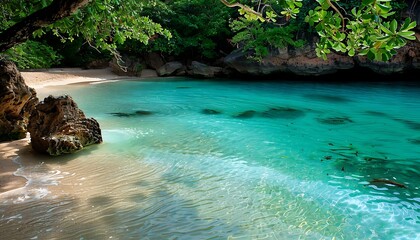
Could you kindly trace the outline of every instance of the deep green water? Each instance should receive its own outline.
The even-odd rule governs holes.
[[[20,192],[3,194],[0,213],[0,231],[18,239],[108,239],[231,239],[420,239],[420,85],[393,83],[345,83],[207,81],[203,80],[171,79],[167,81],[129,81],[68,87],[49,91],[70,93],[87,116],[96,118],[102,127],[104,143],[70,157],[66,156],[56,161],[28,161],[19,156],[15,161],[22,165],[17,174],[30,179],[28,185]],[[371,183],[375,179],[388,179],[404,187],[379,182]],[[53,190],[65,186],[64,190]]]

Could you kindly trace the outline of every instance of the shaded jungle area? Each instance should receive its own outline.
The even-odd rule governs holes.
[[[329,75],[330,69],[312,70],[328,58],[328,65],[340,70],[342,74],[351,78],[404,79],[410,79],[418,70],[418,28],[415,23],[419,17],[418,0],[378,1],[363,0],[325,1],[293,0],[277,1],[267,0],[253,1],[249,0],[235,1],[206,0],[146,1],[95,1],[79,9],[69,17],[56,21],[51,25],[35,30],[27,40],[1,53],[0,57],[14,61],[19,69],[31,69],[61,67],[99,68],[108,67],[111,63],[127,72],[125,68],[129,68],[129,75],[136,75],[144,69],[158,69],[166,63],[176,61],[188,67],[195,61],[217,67],[232,69],[219,75],[254,79],[262,75],[268,78],[282,76],[292,79],[297,75],[315,77],[319,75]],[[26,17],[57,1],[47,0],[28,1],[14,0],[4,4],[0,20],[4,23],[0,27],[0,34]],[[235,53],[241,55],[228,62],[225,58]],[[355,58],[354,63],[349,64],[342,56]],[[318,58],[306,66],[298,66],[310,59]],[[318,80],[336,80],[335,76],[325,78],[320,76]],[[289,65],[286,70],[281,69],[281,65]],[[183,75],[178,70],[171,75]],[[379,33],[373,38],[370,31]],[[275,70],[270,69],[270,65],[277,65]],[[252,65],[248,71],[246,63]],[[377,78],[377,72],[383,74]],[[401,56],[394,56],[402,51]]]

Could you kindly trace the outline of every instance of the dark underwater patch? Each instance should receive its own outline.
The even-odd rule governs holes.
[[[136,114],[129,113],[119,112],[115,112],[113,113],[108,113],[110,114],[117,117],[131,117],[135,115]]]
[[[304,97],[312,100],[327,102],[332,103],[346,103],[351,102],[351,100],[347,98],[339,96],[332,95],[316,94],[306,94],[302,96]]]
[[[152,115],[153,113],[153,112],[145,110],[138,110],[134,113],[137,115],[143,116]]]
[[[261,113],[261,116],[265,118],[277,118],[290,119],[294,119],[302,117],[306,114],[301,110],[285,107],[274,107],[276,108],[271,108],[268,110]]]
[[[365,111],[365,114],[373,116],[382,117],[389,117],[388,114],[382,112],[374,111]]]
[[[132,113],[120,112],[108,113],[110,114],[117,117],[128,117],[143,116],[152,115],[153,113],[153,112],[145,110],[138,110]]]
[[[329,117],[325,118],[317,118],[317,121],[324,124],[334,125],[338,125],[350,123],[353,123],[354,121],[347,117]]]
[[[256,111],[252,110],[249,110],[239,113],[233,117],[238,118],[244,119],[249,118],[250,118],[254,117],[257,113]]]
[[[211,109],[204,109],[200,112],[207,115],[217,115],[222,113],[222,112],[217,110]]]
[[[412,120],[401,119],[395,118],[397,119],[393,119],[404,124],[409,128],[413,129],[414,130],[420,130],[420,123],[418,122],[410,121]]]
[[[411,139],[407,139],[410,143],[418,145],[420,145],[420,138],[409,138]]]

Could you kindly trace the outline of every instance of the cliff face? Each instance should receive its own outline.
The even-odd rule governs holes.
[[[280,49],[273,51],[260,62],[248,59],[247,54],[240,51],[231,52],[225,59],[225,64],[229,67],[234,69],[240,73],[252,75],[267,75],[281,73],[292,73],[303,76],[312,75],[310,76],[324,75],[334,73],[340,70],[351,69],[355,67],[361,67],[369,69],[376,73],[383,74],[403,73],[407,71],[420,70],[420,35],[418,41],[412,41],[402,48],[398,50],[398,52],[390,61],[384,62],[372,61],[362,56],[357,56],[353,57],[332,53],[328,55],[328,59],[324,60],[316,56],[313,44],[296,50]]]

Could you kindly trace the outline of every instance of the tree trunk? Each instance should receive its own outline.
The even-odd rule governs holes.
[[[0,52],[3,52],[12,47],[27,40],[31,36],[33,32],[43,27],[47,26],[72,14],[77,10],[90,2],[90,0],[54,0],[50,5],[33,13],[11,27],[0,33]]]

